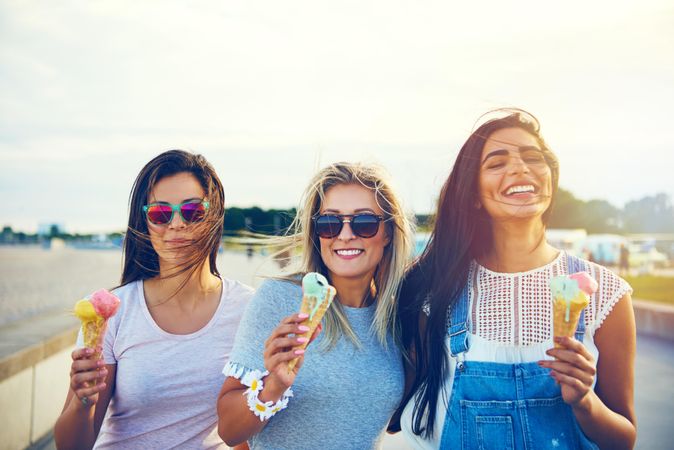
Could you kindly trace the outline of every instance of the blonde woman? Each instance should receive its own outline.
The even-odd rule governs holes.
[[[321,170],[310,183],[295,221],[291,247],[301,247],[303,253],[299,269],[285,280],[266,280],[255,295],[245,313],[238,331],[232,355],[223,372],[227,376],[218,399],[219,435],[231,446],[247,440],[252,449],[365,449],[376,448],[403,392],[404,378],[401,355],[396,344],[398,338],[394,320],[399,287],[411,250],[412,237],[411,226],[383,171],[375,166],[339,163]],[[305,331],[300,324],[305,317],[298,314],[302,295],[299,279],[306,272],[321,272],[337,290],[337,295],[324,320],[324,330],[305,351],[293,348],[306,342],[294,336]],[[268,406],[266,414],[249,405],[245,392],[249,389],[257,390],[257,401]],[[299,362],[292,371],[288,372],[288,362],[298,356]]]

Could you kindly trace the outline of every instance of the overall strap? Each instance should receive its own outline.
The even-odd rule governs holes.
[[[585,263],[580,259],[574,256],[567,253],[567,265],[569,274],[585,271],[586,269]],[[584,318],[585,314],[585,308],[581,312],[577,328],[575,334],[575,339],[582,342],[584,337],[585,331],[585,322]]]
[[[455,357],[462,353],[466,352],[469,348],[467,328],[469,304],[468,287],[468,281],[461,292],[457,301],[454,305],[450,306],[448,332],[450,339],[450,351],[452,356]]]

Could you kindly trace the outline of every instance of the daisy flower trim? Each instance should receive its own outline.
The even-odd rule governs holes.
[[[267,371],[251,370],[242,377],[241,383],[249,387],[243,393],[246,397],[248,408],[259,418],[261,422],[268,420],[277,413],[287,407],[289,398],[293,396],[292,388],[288,388],[277,402],[270,401],[262,402],[258,397],[264,386],[263,378],[270,373]]]

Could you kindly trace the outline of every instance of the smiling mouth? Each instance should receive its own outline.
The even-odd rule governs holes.
[[[355,256],[359,255],[365,251],[361,249],[345,249],[343,250],[335,250],[335,253],[340,256]]]
[[[518,185],[509,187],[503,194],[506,196],[513,196],[519,194],[536,194],[536,187],[530,183],[526,185]]]

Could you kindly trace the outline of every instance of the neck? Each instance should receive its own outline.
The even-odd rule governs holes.
[[[493,271],[510,273],[527,271],[549,263],[557,256],[558,250],[548,244],[545,238],[545,228],[539,217],[535,220],[494,222],[492,228],[493,245],[491,250],[479,261],[482,265]]]
[[[171,297],[179,302],[188,301],[193,302],[195,297],[204,297],[218,288],[221,280],[210,272],[210,264],[207,258],[194,272],[188,271],[175,275],[181,268],[160,263],[160,276],[151,280],[162,297],[166,298]]]
[[[342,278],[331,274],[331,282],[337,291],[337,299],[341,304],[345,306],[358,308],[366,306],[366,304],[370,295],[370,289],[373,273],[369,273],[361,278]]]

